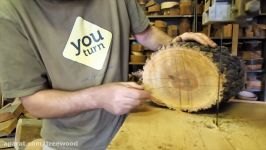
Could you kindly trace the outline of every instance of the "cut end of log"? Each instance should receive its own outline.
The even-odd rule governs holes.
[[[239,60],[230,56],[229,51],[224,47],[220,53],[220,48],[213,48],[202,46],[193,42],[182,42],[180,43],[172,43],[167,46],[163,46],[159,51],[152,55],[150,60],[147,61],[144,67],[143,78],[143,82],[145,89],[151,93],[154,102],[172,109],[180,109],[184,111],[193,112],[210,108],[218,102],[226,101],[237,93],[242,88],[243,84],[242,77],[243,79],[243,72],[241,64]],[[221,55],[221,65],[219,63]]]

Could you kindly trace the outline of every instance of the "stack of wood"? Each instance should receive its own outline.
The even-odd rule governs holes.
[[[0,148],[3,149],[9,148],[13,148],[16,146],[17,149],[24,149],[27,143],[35,139],[36,138],[40,138],[41,120],[38,120],[31,115],[30,116],[28,112],[26,112],[22,105],[20,100],[15,98],[14,102],[8,104],[1,109],[0,110]],[[34,130],[35,126],[30,126],[30,128],[23,129],[25,128],[25,124],[24,123],[26,119],[28,125],[28,122],[39,122],[38,127],[37,125],[38,130]],[[14,131],[16,131],[15,136],[14,138]]]
[[[19,118],[23,112],[24,110],[22,105],[20,101],[18,100],[16,100],[12,103],[8,104],[1,109],[0,110],[0,137],[7,136],[16,128],[16,125]]]
[[[250,40],[252,41],[246,41],[243,43],[242,50],[241,54],[243,59],[246,61],[246,66],[249,71],[258,70],[262,69],[263,58],[262,57],[262,42],[260,41],[254,40]]]
[[[40,134],[42,125],[42,120],[33,119],[29,119],[23,118],[21,120],[20,118],[17,124],[16,131],[15,142],[18,143],[26,143],[23,145],[16,145],[16,149],[20,149],[22,150],[24,149],[29,145],[27,144],[37,139],[41,139],[41,138]],[[38,145],[35,145],[35,147],[42,147],[42,143]]]
[[[251,38],[256,37],[265,37],[266,35],[266,25],[264,24],[259,24],[255,22],[251,23],[253,24],[247,26],[247,27],[240,28],[239,33],[239,37],[247,37]]]
[[[249,26],[245,28],[245,37],[249,37],[250,38],[254,37],[253,26]]]
[[[138,1],[140,5],[143,9],[147,16],[148,15],[180,15],[180,7],[178,2],[174,1],[165,1],[161,3],[157,3],[156,1],[152,0],[147,1],[143,0],[140,0]],[[182,11],[183,15],[192,15],[192,3],[188,1],[184,1],[182,4]]]
[[[259,37],[266,37],[266,25],[264,24],[256,24],[255,29],[255,35]]]
[[[153,0],[151,0],[147,2],[145,6],[148,11],[148,15],[160,15],[161,13],[161,8],[160,4],[157,3]]]
[[[193,9],[192,0],[180,0],[180,15],[192,15],[193,13]]]
[[[169,24],[165,21],[161,20],[156,20],[153,22],[151,22],[151,25],[166,33],[167,34],[172,37],[176,37],[177,36],[179,32],[178,27],[177,25],[170,25],[172,24],[168,25]]]
[[[131,49],[130,62],[133,63],[144,63],[146,60],[146,58],[143,52],[144,52],[144,47],[140,44],[136,42],[133,42],[131,45]]]
[[[223,37],[226,38],[230,38],[232,37],[233,29],[233,25],[231,24],[226,24],[228,25],[224,25],[222,28],[220,25],[213,25],[214,33],[213,31],[214,35],[210,35],[216,37],[221,37],[221,34],[223,34]]]
[[[162,14],[165,15],[180,15],[179,3],[178,2],[168,1],[166,2],[161,3]]]
[[[155,20],[154,25],[156,27],[162,31],[166,33],[167,29],[167,22],[160,20]]]

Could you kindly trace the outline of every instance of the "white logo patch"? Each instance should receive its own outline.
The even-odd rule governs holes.
[[[93,68],[97,70],[101,70],[102,69],[111,43],[112,37],[112,33],[109,31],[89,22],[80,17],[77,17],[73,28],[67,43],[63,52],[63,56],[66,58]]]

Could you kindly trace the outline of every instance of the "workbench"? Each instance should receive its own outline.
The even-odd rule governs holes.
[[[226,105],[219,115],[219,123],[217,127],[215,123],[215,112],[206,112],[194,114],[178,111],[170,110],[166,108],[162,108],[152,104],[146,104],[134,112],[130,113],[121,128],[108,147],[108,150],[182,150],[259,150],[266,150],[266,103],[239,101],[233,100]]]

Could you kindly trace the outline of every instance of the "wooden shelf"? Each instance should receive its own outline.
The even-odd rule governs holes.
[[[243,61],[249,61],[260,60],[264,60],[264,58],[260,57],[258,58],[244,58],[246,59],[242,58]]]
[[[253,92],[261,92],[263,90],[261,89],[245,89],[246,91]]]
[[[191,18],[195,16],[191,15],[168,15],[170,16],[166,15],[155,15],[153,16],[146,16],[151,19],[155,18],[153,19],[162,18]]]
[[[266,16],[266,13],[260,13],[259,16]]]
[[[266,40],[266,37],[240,37],[237,39],[242,40]],[[211,39],[216,40],[220,40],[220,37],[211,37]],[[227,40],[233,39],[230,37],[225,37],[222,39]]]
[[[213,40],[220,40],[220,37],[209,37]],[[223,40],[231,40],[233,38],[231,37],[224,37]]]
[[[265,71],[263,70],[248,70],[245,72],[250,73],[263,73]]]
[[[129,65],[144,65],[146,63],[141,63],[133,62],[129,62]]]
[[[266,13],[261,13],[257,16],[266,16]],[[202,17],[202,15],[197,15],[198,17]]]
[[[253,38],[247,37],[239,37],[239,40],[266,40],[266,37],[251,37]],[[220,40],[220,37],[211,37],[212,40]],[[233,38],[229,37],[225,37],[225,38],[222,39],[224,40],[230,40]],[[135,38],[131,37],[128,39],[132,41],[137,40]]]
[[[249,37],[239,37],[240,40],[265,40],[266,38],[266,37],[251,37],[253,38]]]
[[[239,37],[239,40],[266,40],[266,37],[251,37],[253,38],[247,37]],[[211,37],[212,40],[220,40],[220,37]],[[226,37],[222,39],[226,40],[230,40],[233,38],[229,37]],[[131,37],[128,39],[132,41],[137,40],[135,38]]]

